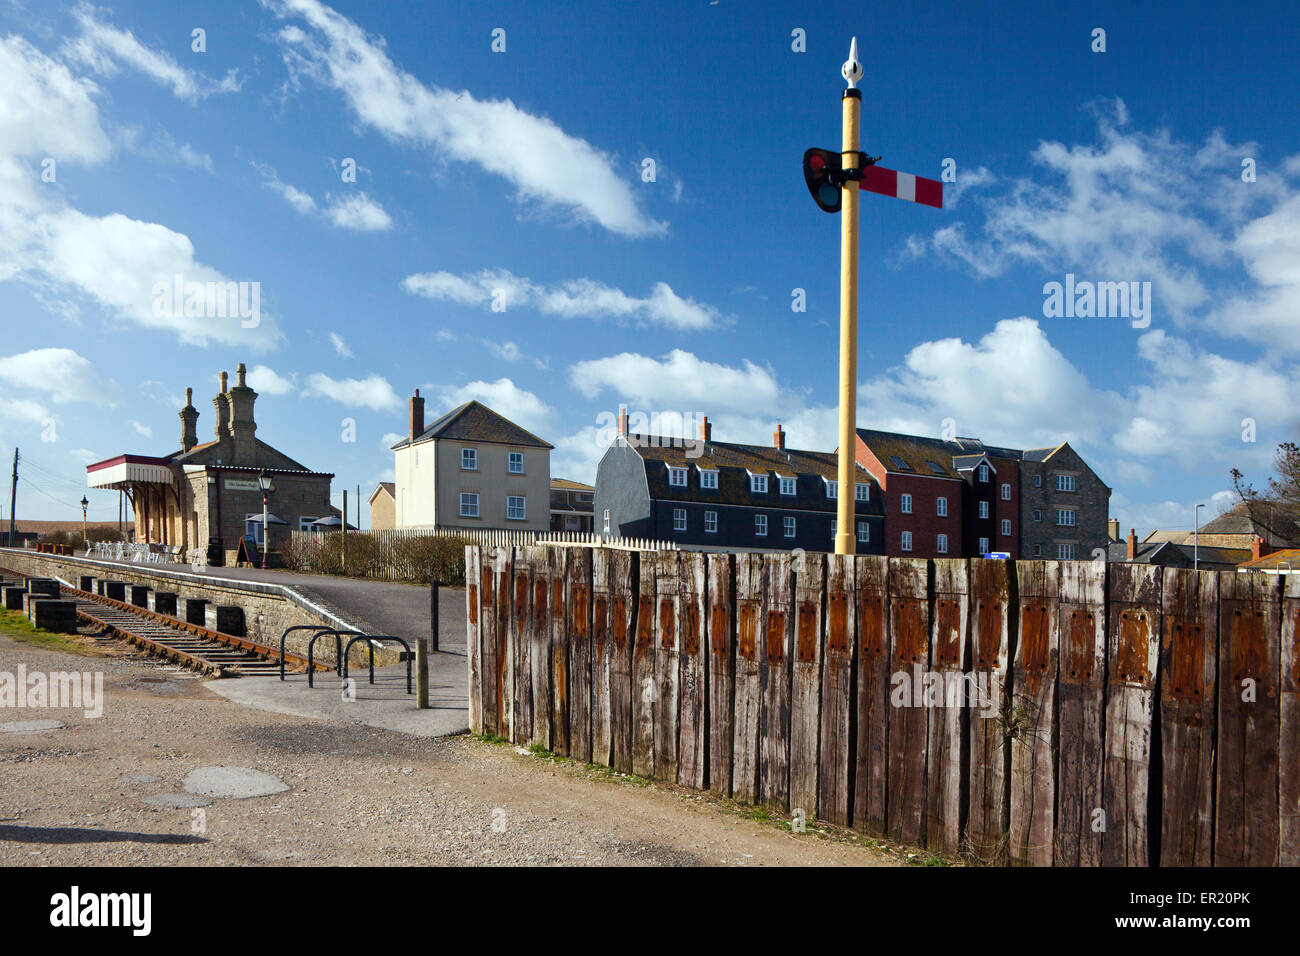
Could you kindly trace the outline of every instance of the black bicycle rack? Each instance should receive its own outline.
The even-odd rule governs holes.
[[[282,682],[286,679],[285,674],[285,662],[284,657],[285,653],[286,639],[289,633],[300,630],[318,630],[316,631],[328,630],[328,628],[320,625],[296,625],[286,628],[281,637],[280,642],[280,669],[279,678]]]
[[[359,641],[364,640],[369,642],[369,683],[374,684],[374,647],[376,642],[393,641],[401,644],[406,652],[406,660],[407,694],[413,694],[412,665],[412,656],[410,646],[406,640],[392,635],[363,635],[351,638],[342,654],[343,668],[341,672],[341,677],[346,680],[348,676],[348,659],[352,645]]]
[[[314,647],[315,641],[323,637],[333,636],[336,641],[336,673],[343,675],[346,669],[346,662],[343,657],[342,642],[342,637],[350,635],[361,635],[363,633],[355,630],[324,629],[312,636],[309,642],[308,665],[308,679],[309,687],[314,687]]]

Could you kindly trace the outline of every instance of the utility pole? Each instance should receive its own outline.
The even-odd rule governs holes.
[[[12,476],[11,491],[10,521],[9,530],[9,547],[14,547],[16,538],[15,507],[16,509],[16,487],[18,475],[19,449],[15,447]]]
[[[341,561],[342,569],[346,572],[346,552],[347,547],[346,542],[348,503],[348,493],[345,488],[342,492],[341,556]]]

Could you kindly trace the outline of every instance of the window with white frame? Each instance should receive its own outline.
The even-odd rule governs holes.
[[[870,526],[869,522],[861,521],[857,523],[857,541],[860,543],[868,543],[870,540]]]
[[[1058,544],[1057,550],[1058,552],[1058,560],[1074,560],[1075,556],[1075,545],[1072,543],[1068,544]]]
[[[309,516],[300,516],[298,521],[299,531],[309,531],[316,530],[311,526],[316,519],[317,518]]]
[[[979,517],[986,520],[989,516],[989,502],[985,501],[979,501]]]
[[[936,500],[936,515],[940,517],[946,517],[948,514],[948,503],[946,497],[938,497]]]
[[[869,500],[869,492],[870,488],[869,484],[863,483],[856,483],[855,488],[855,500],[864,502]]]
[[[718,489],[718,473],[716,470],[700,469],[700,488],[705,489]]]
[[[1042,521],[1042,513],[1041,509],[1033,509],[1033,520],[1037,522]]]
[[[796,535],[796,518],[791,516],[787,516],[783,518],[784,537],[793,539]]]
[[[1004,536],[1011,536],[1011,523],[1010,519],[1003,519],[1001,522],[1001,534]]]
[[[750,487],[752,493],[759,493],[766,494],[768,490],[768,476],[765,474],[760,475],[750,473]]]
[[[718,515],[716,511],[704,511],[704,531],[707,533],[716,533],[718,528]]]
[[[470,448],[462,448],[462,455],[461,466],[462,470],[478,470],[477,450]]]
[[[524,453],[520,452],[510,452],[508,455],[508,472],[511,474],[524,474]]]
[[[755,536],[766,536],[768,527],[768,519],[766,515],[755,515]]]
[[[784,496],[794,496],[797,491],[797,482],[795,477],[780,477],[780,494]]]
[[[1076,480],[1074,475],[1068,475],[1062,474],[1056,476],[1056,490],[1063,492],[1074,492],[1076,489]]]
[[[986,464],[980,464],[978,471],[978,480],[982,483],[987,483],[989,479],[989,466]]]
[[[904,514],[908,514],[912,513],[912,495],[905,493],[901,495],[900,506],[900,512]]]
[[[510,520],[526,520],[526,500],[524,496],[507,496],[507,510],[506,517]]]
[[[830,522],[830,533],[832,541],[835,539],[837,531],[837,520],[833,517]]]
[[[837,499],[838,495],[838,481],[836,480],[824,479],[826,486],[826,497],[829,499]]]
[[[1034,480],[1034,487],[1042,487],[1042,475],[1035,475]]]
[[[936,542],[936,551],[940,554],[948,554],[948,535],[941,533],[937,535]]]
[[[685,532],[687,529],[687,518],[686,509],[682,508],[673,508],[673,530],[676,532]]]
[[[1010,483],[1001,483],[1001,499],[1004,501],[1011,501],[1011,487]]]
[[[460,493],[459,497],[460,503],[460,517],[479,517],[479,497],[477,493]]]
[[[603,514],[603,534],[610,534],[611,528],[611,509],[604,509]]]
[[[668,482],[670,486],[683,487],[687,486],[687,468],[668,467]]]
[[[1056,524],[1059,526],[1071,527],[1076,525],[1076,512],[1072,509],[1057,509],[1056,514]]]
[[[980,555],[986,554],[990,551],[989,540],[987,537],[979,537],[978,550]]]
[[[912,532],[908,531],[901,532],[901,550],[905,552],[912,552]]]

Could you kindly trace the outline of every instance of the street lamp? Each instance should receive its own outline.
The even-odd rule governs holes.
[[[1199,558],[1199,510],[1207,506],[1202,503],[1197,503],[1194,509],[1194,571],[1198,570]]]
[[[267,569],[267,551],[270,543],[269,538],[268,511],[269,497],[274,491],[273,481],[264,468],[257,478],[259,488],[262,492],[263,518],[262,526],[263,538],[261,554],[261,566],[263,570]]]
[[[89,546],[87,532],[87,518],[88,500],[84,495],[80,502],[83,512],[83,544],[89,551]]]

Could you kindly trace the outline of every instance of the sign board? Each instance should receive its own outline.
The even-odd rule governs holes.
[[[225,489],[233,491],[259,491],[260,489],[256,480],[243,480],[227,479],[224,483]]]

